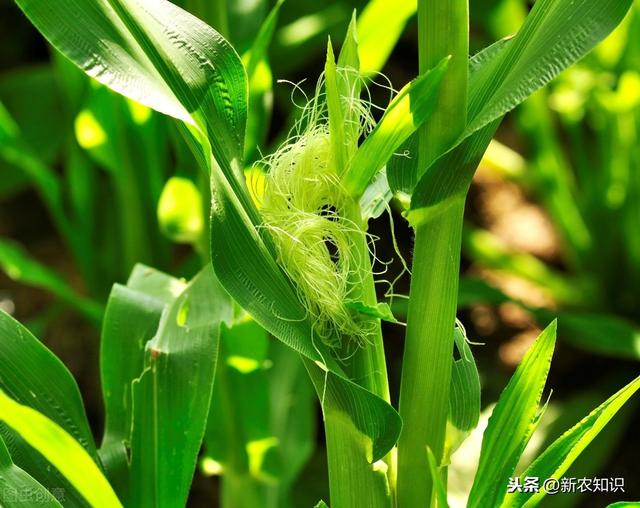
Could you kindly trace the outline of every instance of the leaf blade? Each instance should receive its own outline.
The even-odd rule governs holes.
[[[30,407],[20,404],[7,396],[5,392],[0,389],[0,418],[59,470],[88,502],[94,506],[103,506],[107,508],[122,508],[118,498],[97,465],[80,443],[54,422]]]
[[[483,438],[479,465],[469,497],[468,507],[491,506],[498,506],[506,494],[507,481],[512,474],[523,451],[537,423],[538,415],[538,408],[548,372],[555,343],[556,325],[555,320],[543,331],[527,353],[507,386],[501,395],[493,411]]]
[[[528,476],[542,478],[554,478],[559,480],[561,476],[623,406],[640,388],[640,376],[620,390],[565,433],[553,443],[522,473],[521,478]],[[546,494],[546,490],[542,489],[537,493],[521,492],[508,494],[502,507],[529,506],[536,506]]]

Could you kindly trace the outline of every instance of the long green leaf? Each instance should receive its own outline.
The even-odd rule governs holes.
[[[25,506],[29,501],[36,502],[44,508],[56,508],[62,506],[56,498],[31,476],[23,470],[14,464],[7,448],[0,436],[0,505],[9,508],[20,508]]]
[[[215,30],[180,8],[165,0],[99,0],[93,3],[73,2],[58,0],[44,3],[37,0],[17,0],[18,5],[51,44],[88,74],[117,92],[156,110],[182,120],[192,125],[206,123],[217,135],[211,137],[217,155],[222,155],[229,160],[241,157],[246,115],[246,84],[244,72],[233,49]],[[244,107],[229,106],[243,101]]]
[[[465,434],[473,430],[477,425],[479,420],[481,407],[480,379],[475,361],[466,337],[457,326],[454,339],[460,358],[454,361],[451,378],[449,422],[457,429]],[[448,446],[450,454],[455,443],[448,442]]]
[[[297,354],[277,341],[269,341],[265,331],[247,316],[241,315],[230,329],[224,328],[221,337],[221,352],[205,439],[207,457],[222,465],[222,503],[271,507],[292,505],[289,492],[293,482],[308,459],[313,449],[314,395],[306,374]]]
[[[99,453],[109,479],[125,504],[128,498],[129,484],[129,445],[133,413],[131,383],[140,376],[144,367],[144,350],[146,343],[155,336],[163,310],[185,289],[186,284],[174,278],[139,264],[134,269],[126,286],[114,285],[108,301],[102,328],[100,358],[101,376],[105,410],[105,429]]]
[[[21,133],[19,128],[1,102],[0,105],[0,156],[5,162],[18,169],[30,180],[37,190],[52,216],[56,225],[67,240],[73,239],[71,225],[65,213],[63,199],[61,183],[59,176],[41,160],[37,154],[28,146]]]
[[[215,278],[211,267],[207,267],[200,273],[166,310],[161,319],[156,337],[146,343],[144,369],[140,377],[134,381],[132,393],[131,472],[131,506],[182,507],[186,502],[205,429],[213,387],[221,322],[231,320],[231,301]]]
[[[349,168],[343,177],[343,183],[345,187],[353,196],[360,197],[371,180],[375,175],[387,162],[398,148],[427,120],[436,107],[440,83],[446,71],[449,59],[445,58],[435,67],[405,86],[392,101],[380,122],[368,136],[365,141],[358,149],[350,164]]]
[[[359,100],[361,92],[360,64],[358,54],[358,42],[356,30],[356,21],[354,12],[336,64],[330,39],[328,44],[325,68],[325,79],[326,99],[329,118],[329,128],[332,151],[335,166],[340,176],[347,169],[350,156],[357,150],[361,119],[359,109],[352,106]]]
[[[500,46],[500,50],[481,66],[470,79],[469,122],[464,135],[469,135],[501,117],[538,89],[543,87],[564,69],[581,58],[610,33],[621,21],[632,4],[632,0],[542,0],[537,2],[515,37]]]
[[[31,446],[45,457],[51,464],[57,468],[92,506],[98,506],[106,508],[118,508],[122,506],[110,485],[98,466],[82,445],[61,427],[36,410],[28,406],[22,405],[6,395],[4,391],[0,390],[0,419],[15,431]]]
[[[508,479],[512,474],[537,424],[539,417],[539,405],[549,369],[555,343],[556,325],[555,320],[544,330],[527,353],[500,397],[493,411],[483,438],[479,465],[469,497],[468,507],[495,507],[500,505],[506,493]]]
[[[0,310],[0,388],[18,402],[30,406],[55,422],[72,435],[87,451],[92,457],[96,457],[95,447],[78,388],[71,374],[58,358],[51,352],[21,324],[4,312]]]
[[[93,458],[97,460],[95,447],[78,388],[72,376],[63,364],[35,337],[23,326],[4,312],[0,311],[0,388],[17,401],[30,406],[59,425],[79,442]],[[47,461],[21,438],[19,434],[4,426],[0,426],[0,431],[15,463],[50,490],[57,489],[64,489],[66,503],[71,507],[82,507],[87,506],[82,498],[56,469],[49,467]]]
[[[619,23],[631,4],[631,0],[539,0],[514,38],[500,41],[481,52],[472,59],[469,81],[468,123],[464,132],[449,152],[438,159],[428,168],[418,168],[418,174],[424,181],[417,184],[411,206],[411,210],[420,210],[419,214],[412,211],[414,221],[424,220],[427,215],[436,214],[449,203],[463,198],[479,161],[502,117],[535,91],[545,85],[561,71],[587,53]],[[460,171],[450,171],[458,161],[468,161]]]
[[[550,478],[560,479],[570,466],[622,407],[640,388],[640,376],[611,397],[553,443],[522,473],[521,478],[527,477]],[[503,503],[503,508],[512,507],[537,506],[546,494],[546,490],[542,489],[538,492],[518,492],[508,494]]]
[[[269,348],[269,358],[273,365],[269,372],[270,408],[270,418],[272,433],[278,440],[276,451],[279,456],[280,470],[278,483],[273,489],[277,493],[272,496],[275,506],[295,506],[290,492],[299,482],[298,477],[311,457],[316,443],[316,407],[314,390],[298,354],[277,341],[271,341]]]
[[[418,181],[412,195],[410,209],[407,215],[408,219],[414,226],[439,214],[464,200],[474,173],[499,124],[497,120],[467,138],[458,145],[437,159],[434,163]],[[450,170],[455,167],[457,171]]]
[[[207,456],[222,465],[222,503],[256,506],[266,505],[266,481],[277,481],[277,464],[268,463],[278,442],[271,434],[269,426],[269,388],[265,368],[267,356],[268,338],[263,329],[252,319],[242,319],[231,326],[222,328],[220,343],[220,354],[211,408],[208,420],[205,441]]]
[[[109,172],[117,219],[108,222],[115,225],[114,232],[118,237],[120,248],[113,252],[106,262],[117,267],[118,280],[125,277],[137,262],[158,265],[166,264],[166,242],[161,242],[158,228],[147,226],[156,222],[156,205],[167,173],[168,149],[164,118],[145,106],[127,99],[94,82],[88,89],[87,97],[76,117],[74,124],[75,136],[78,144],[100,168]]]
[[[443,508],[449,508],[446,490],[443,483],[441,471],[439,470],[436,459],[430,448],[427,448],[428,463],[431,476],[434,480],[434,485],[435,497],[437,500],[437,506]]]

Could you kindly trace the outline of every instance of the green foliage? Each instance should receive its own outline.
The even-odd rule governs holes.
[[[526,355],[499,399],[493,411],[483,438],[482,448],[479,465],[469,497],[469,506],[498,506],[506,494],[505,485],[515,469],[516,465],[539,421],[540,415],[539,405],[549,369],[556,338],[556,323],[554,322],[546,328]]]
[[[19,492],[28,491],[41,500],[42,506],[49,508],[60,507],[62,506],[55,497],[26,472],[14,464],[3,440],[0,437],[0,474],[3,479],[3,483],[11,487],[0,490],[0,501],[8,508],[12,508],[16,506],[20,506],[22,502],[17,500],[15,494]]]
[[[35,186],[86,275],[102,258],[93,252],[92,225],[104,223],[107,264],[119,258],[122,275],[137,262],[167,261],[170,251],[158,228],[173,241],[193,244],[206,266],[188,283],[138,264],[125,285],[114,284],[103,317],[100,366],[106,418],[103,442],[96,451],[75,381],[57,358],[11,317],[0,315],[0,473],[12,486],[31,485],[55,507],[54,487],[69,491],[69,506],[185,506],[203,442],[202,471],[222,475],[222,506],[294,506],[291,489],[312,452],[314,427],[311,385],[302,379],[305,368],[322,407],[332,506],[447,506],[446,470],[450,456],[477,425],[480,417],[480,376],[463,328],[454,329],[465,196],[473,175],[503,116],[590,50],[621,21],[631,0],[538,0],[515,37],[495,43],[468,60],[468,2],[404,2],[398,7],[372,0],[358,19],[354,13],[337,60],[329,41],[322,80],[293,141],[287,141],[264,166],[285,153],[287,194],[276,196],[275,171],[261,179],[265,188],[248,190],[244,170],[267,138],[273,80],[269,55],[270,44],[295,46],[325,35],[335,19],[347,18],[349,10],[326,8],[277,31],[283,3],[278,0],[269,14],[267,2],[181,2],[204,21],[166,0],[99,0],[93,3],[17,0],[17,4],[53,47],[101,85],[85,85],[84,77],[59,61],[56,71],[76,93],[63,101],[75,125],[62,149],[54,138],[41,155],[32,144],[45,134],[21,128],[25,105],[0,110],[0,157]],[[468,506],[523,506],[543,496],[507,496],[506,487],[539,421],[541,400],[555,344],[555,321],[538,337],[499,399],[486,431]],[[391,403],[380,320],[398,324],[388,304],[378,302],[368,242],[368,218],[380,215],[394,194],[410,205],[406,215],[416,234],[399,414]],[[311,218],[348,225],[339,245],[324,228],[310,250],[297,249],[304,270],[318,251],[327,261],[323,275],[340,277],[345,292],[323,291],[356,328],[341,327],[335,313],[314,313],[308,288],[332,288],[321,280],[295,279],[278,233],[284,231],[292,247],[305,246],[303,236],[287,228],[310,228],[309,217],[294,215],[294,199],[314,192]],[[376,126],[362,98],[364,77],[381,69],[417,7],[421,74],[396,94]],[[565,433],[531,464],[524,474],[561,475],[640,386],[637,379]],[[77,295],[60,277],[8,241],[0,244],[0,264],[17,278],[50,291],[99,321],[100,305]],[[489,241],[475,242],[469,242],[490,261],[548,285],[569,301],[579,290],[534,260],[511,256]],[[608,333],[629,335],[617,354],[637,353],[636,335],[617,322],[569,315],[566,322],[585,337]],[[509,299],[486,284],[466,280],[461,286],[462,299],[502,302]],[[117,226],[94,209],[105,177],[121,212]],[[284,216],[276,223],[264,203],[280,197]],[[316,184],[322,167],[335,178],[330,187]],[[306,150],[320,131],[327,142],[320,151]],[[168,179],[169,154],[176,155],[178,175]],[[173,117],[178,137],[154,111]],[[49,168],[64,153],[64,175]],[[33,76],[33,87],[42,87],[51,77]],[[18,177],[6,185],[5,193],[24,185]],[[90,289],[97,294],[104,281],[95,276]],[[203,221],[211,199],[208,236]],[[300,37],[300,23],[314,25]],[[618,110],[629,106],[618,96]],[[408,158],[393,157],[406,148]],[[44,108],[57,101],[46,96]]]
[[[352,195],[359,197],[376,174],[386,163],[407,138],[417,130],[429,117],[435,108],[438,97],[439,85],[446,71],[448,64],[448,59],[444,59],[435,67],[404,87],[389,105],[381,121],[358,149],[343,179],[344,186]]]
[[[2,421],[14,431],[29,445],[59,470],[75,489],[93,506],[99,505],[109,508],[118,508],[122,506],[97,464],[80,443],[55,423],[31,407],[19,404],[0,390],[0,409],[2,413]]]
[[[521,478],[528,476],[543,478],[560,478],[572,463],[585,449],[611,419],[640,387],[640,377],[635,380],[615,394],[559,438],[536,459],[522,474]],[[503,506],[517,506],[536,505],[547,492],[543,491],[536,493],[509,494]]]
[[[132,382],[131,468],[131,502],[135,507],[151,502],[156,506],[169,506],[182,505],[187,498],[206,424],[213,386],[221,322],[230,319],[231,303],[213,275],[211,268],[205,268],[166,309],[159,322],[157,334],[145,344],[143,368],[138,378]]]

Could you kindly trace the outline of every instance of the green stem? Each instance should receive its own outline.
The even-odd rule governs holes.
[[[382,333],[380,324],[376,318],[368,318],[377,323],[374,331],[368,338],[368,344],[357,351],[345,367],[347,372],[353,380],[386,401],[390,403],[390,396]],[[371,261],[365,232],[366,224],[362,221],[360,208],[357,203],[353,203],[349,210],[345,211],[346,218],[358,225],[359,231],[352,231],[351,236],[353,244],[352,256],[356,268],[350,281],[352,289],[348,297],[354,301],[360,301],[369,306],[377,305],[377,299]]]
[[[330,506],[342,508],[360,508],[364,506],[371,508],[389,508],[390,504],[387,478],[384,471],[376,469],[366,458],[367,447],[359,430],[355,428],[349,416],[339,411],[330,410],[324,412],[324,423],[326,439],[330,492]]]
[[[332,506],[357,508],[363,505],[388,508],[393,490],[391,481],[394,476],[394,456],[390,453],[384,460],[387,466],[386,471],[369,463],[367,456],[370,451],[364,446],[361,433],[355,428],[349,418],[338,412],[325,409],[324,420],[328,460],[331,502]],[[376,328],[370,335],[365,346],[360,348],[345,363],[345,371],[349,378],[389,403],[390,397],[382,334],[380,324],[376,318],[368,318],[376,321]],[[351,290],[349,298],[372,306],[376,305],[377,300],[370,256],[365,232],[366,224],[362,220],[359,205],[355,202],[345,210],[345,217],[359,227],[351,233],[353,262],[356,267],[350,280]],[[351,353],[345,349],[345,355]]]
[[[443,457],[445,434],[449,405],[449,393],[453,348],[453,333],[457,299],[462,221],[464,203],[459,203],[446,211],[435,219],[416,228],[413,271],[410,294],[407,331],[404,355],[400,399],[400,414],[403,420],[403,429],[398,445],[398,499],[400,507],[430,506],[432,481],[428,474],[427,447],[431,448],[438,462]]]
[[[429,475],[427,448],[431,448],[439,464],[443,458],[449,402],[449,390],[453,352],[453,333],[456,310],[464,200],[461,200],[428,221],[415,225],[415,246],[400,396],[400,414],[403,420],[403,428],[398,445],[397,500],[401,508],[432,506],[433,479]],[[419,53],[419,66],[421,74],[431,68],[445,56],[451,55],[451,61],[442,85],[437,109],[428,122],[419,130],[419,167],[423,173],[433,161],[451,145],[464,129],[466,123],[468,47],[468,0],[418,0]]]

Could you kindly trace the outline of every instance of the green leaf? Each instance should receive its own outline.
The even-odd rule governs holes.
[[[95,323],[102,319],[103,308],[99,303],[79,295],[59,274],[31,257],[21,246],[11,240],[0,238],[0,267],[11,279],[24,284],[49,291],[61,300],[75,308]]]
[[[372,437],[377,438],[375,431],[376,421],[389,421],[393,411],[389,405],[376,407],[370,404],[361,404],[354,400],[341,400],[340,395],[347,392],[340,386],[330,387],[331,382],[324,388],[322,371],[305,359],[305,364],[312,378],[318,395],[322,401],[324,425],[326,441],[331,502],[336,506],[360,506],[364,495],[370,508],[385,508],[390,505],[388,480],[386,475],[387,469],[383,463],[372,464]],[[356,421],[352,416],[356,410],[370,418],[369,428],[363,429],[356,427]],[[389,416],[383,419],[378,411],[386,409]],[[357,484],[358,488],[349,487]]]
[[[248,53],[246,68],[247,75],[250,83],[254,72],[255,72],[259,63],[266,59],[269,46],[271,42],[277,24],[279,12],[284,0],[277,0],[272,10],[262,24],[257,34],[253,40],[252,46]]]
[[[314,508],[329,508],[329,506],[322,500],[320,500],[315,506]]]
[[[387,178],[387,171],[383,168],[367,187],[364,192],[359,201],[362,219],[366,222],[371,218],[377,218],[381,216],[384,211],[389,209],[388,203],[393,197]]]
[[[219,364],[217,370],[211,409],[208,419],[205,440],[207,457],[222,465],[222,480],[223,502],[245,506],[262,506],[267,504],[267,484],[277,484],[281,466],[274,452],[279,444],[277,437],[272,434],[270,427],[270,404],[268,379],[266,369],[268,338],[266,333],[253,319],[240,317],[231,328],[223,327],[221,335]]]
[[[322,405],[326,422],[330,417],[335,417],[333,430],[337,433],[344,432],[350,435],[354,441],[358,443],[358,451],[351,450],[351,453],[357,453],[361,458],[363,467],[370,467],[372,463],[382,459],[395,444],[397,440],[401,425],[400,417],[394,409],[381,398],[373,396],[370,392],[356,384],[338,376],[324,367],[305,358],[304,361]]]
[[[467,433],[474,429],[478,423],[480,415],[480,379],[475,361],[466,337],[460,327],[456,326],[454,333],[455,344],[460,358],[454,361],[452,369],[450,396],[450,408],[449,421],[457,430]]]
[[[131,385],[133,381],[141,375],[144,364],[144,350],[146,343],[155,336],[162,313],[167,305],[173,302],[178,295],[184,291],[186,284],[174,278],[142,265],[136,265],[126,286],[115,284],[109,297],[103,323],[100,356],[101,377],[105,410],[105,429],[99,453],[109,479],[123,501],[127,503],[129,492],[129,445],[133,415]]]
[[[387,303],[379,303],[374,306],[367,305],[359,300],[355,302],[347,302],[346,305],[349,308],[354,310],[359,313],[392,323],[400,323],[394,316],[390,307]]]
[[[467,137],[459,144],[438,158],[418,181],[412,195],[410,209],[407,215],[408,220],[415,226],[433,218],[439,214],[464,200],[474,173],[499,124],[498,119],[471,136]],[[457,167],[456,171],[450,170]]]
[[[507,492],[507,484],[539,420],[539,405],[549,369],[556,339],[556,322],[554,321],[542,332],[525,356],[505,389],[502,393],[493,411],[483,438],[479,465],[469,497],[468,507],[492,507],[499,506]]]
[[[163,314],[155,337],[146,343],[144,365],[141,376],[132,383],[133,419],[131,437],[131,506],[151,505],[162,507],[183,506],[186,502],[203,436],[210,404],[215,372],[219,334],[221,322],[231,320],[231,301],[215,278],[212,268],[204,269],[172,303]]]
[[[44,163],[34,151],[28,146],[21,133],[19,128],[1,102],[0,105],[0,156],[5,162],[18,169],[31,181],[51,214],[55,224],[67,239],[72,238],[71,233],[72,229],[64,210],[62,189],[60,179],[56,173]]]
[[[69,433],[97,460],[97,456],[92,434],[88,424],[80,394],[74,379],[64,365],[36,338],[22,325],[7,314],[0,310],[0,388],[17,401],[30,406],[61,426]],[[70,507],[86,506],[81,497],[56,470],[48,466],[47,461],[21,438],[19,434],[4,426],[0,426],[0,432],[16,464],[31,475],[48,489],[61,489],[65,491],[65,499]]]
[[[330,39],[327,46],[327,53],[325,67],[325,82],[327,109],[328,109],[330,141],[333,158],[333,162],[339,174],[346,170],[350,144],[347,140],[345,129],[345,123],[347,119],[346,111],[343,108],[341,91],[338,82],[339,77],[332,46]]]
[[[522,473],[521,478],[526,476],[542,478],[551,478],[560,479],[570,466],[600,432],[624,405],[640,388],[640,376],[611,397],[572,428],[566,432],[551,445]],[[537,506],[546,494],[546,490],[542,489],[538,493],[520,492],[508,494],[502,506],[504,507]]]
[[[361,64],[361,70],[364,75],[373,74],[382,70],[398,41],[408,20],[417,12],[417,0],[403,0],[399,2],[389,2],[385,0],[370,0],[360,15],[357,22],[359,38],[359,56]]]
[[[29,500],[38,500],[38,505],[44,508],[54,508],[62,506],[54,496],[32,477],[23,470],[14,464],[7,448],[1,436],[0,439],[0,504],[6,508],[19,508],[24,507]],[[26,491],[27,496],[23,495]]]
[[[543,0],[536,3],[515,37],[500,45],[498,51],[492,54],[470,78],[469,113],[469,122],[465,131],[465,137],[482,128],[507,113],[535,91],[541,88],[567,67],[581,58],[610,33],[621,21],[632,4],[631,0]]]
[[[445,58],[435,67],[405,86],[391,102],[381,120],[358,149],[342,179],[346,190],[354,196],[360,197],[371,180],[377,172],[381,170],[397,149],[425,122],[434,110],[437,102],[440,82],[447,69],[449,58]]]
[[[329,126],[330,138],[334,163],[339,175],[346,171],[350,158],[357,149],[361,122],[360,111],[353,106],[360,97],[361,89],[358,54],[358,44],[356,30],[355,12],[350,24],[336,65],[332,47],[330,39],[328,43],[325,70],[325,79],[326,99],[329,118]]]
[[[390,188],[393,193],[403,193],[410,196],[416,185],[418,178],[418,136],[415,132],[399,147],[394,155],[389,160],[387,164],[387,175]]]
[[[427,452],[430,475],[434,480],[434,490],[437,501],[437,506],[443,508],[448,508],[447,495],[446,489],[443,483],[442,474],[438,467],[436,459],[431,449],[427,447]]]
[[[437,203],[438,199],[445,200],[467,189],[471,178],[484,153],[498,125],[497,121],[492,127],[488,126],[481,131],[468,138],[462,138],[449,150],[434,161],[428,168],[418,167],[418,135],[414,134],[400,147],[398,155],[392,158],[388,167],[389,182],[393,192],[414,195],[411,204],[412,209],[428,206],[421,202],[429,203],[432,201]],[[468,74],[471,78],[477,70],[486,61],[495,55],[505,41],[500,41],[476,55],[469,60]],[[450,171],[451,167],[460,168],[456,171]],[[467,175],[466,179],[461,175]],[[417,190],[418,181],[420,186]]]
[[[311,457],[316,445],[316,400],[313,388],[299,355],[278,341],[269,341],[269,359],[273,365],[268,372],[270,403],[270,417],[272,434],[279,440],[276,451],[279,457],[280,468],[277,489],[279,498],[289,499],[291,489],[299,484],[298,477]],[[293,506],[293,500],[289,504]]]
[[[249,2],[242,1],[238,2],[226,2],[227,16],[229,21],[228,26],[229,40],[240,54],[248,50],[255,41],[256,35],[265,25],[269,16],[282,0],[276,0],[274,7],[269,12],[269,8],[272,3],[267,0],[254,0]],[[198,0],[189,0],[192,5],[204,5]],[[194,13],[215,28],[215,24],[200,16],[196,13]]]
[[[117,92],[158,111],[209,130],[216,155],[226,160],[241,159],[246,117],[246,78],[238,57],[232,47],[211,27],[166,0],[100,0],[92,3],[70,4],[63,0],[54,0],[45,4],[37,0],[17,0],[18,4],[30,20],[53,46],[88,74]]]
[[[71,374],[58,358],[51,352],[21,324],[3,311],[0,312],[0,388],[19,403],[28,405],[52,420],[73,436],[93,458],[97,457],[93,438],[87,420],[79,390]]]
[[[166,274],[153,268],[138,263],[133,269],[127,281],[127,287],[132,290],[137,291],[166,304],[170,304],[183,292],[187,285],[185,281]]]
[[[82,445],[61,427],[33,408],[20,404],[6,395],[4,391],[0,390],[0,419],[15,431],[31,446],[46,458],[53,466],[57,468],[78,492],[93,506],[99,506],[107,508],[118,508],[122,506],[113,490],[95,462]]]
[[[119,261],[116,274],[121,278],[127,275],[136,262],[152,264],[165,264],[166,242],[160,242],[159,230],[155,227],[157,202],[165,182],[169,159],[165,119],[147,107],[115,93],[93,80],[87,91],[87,96],[74,120],[74,132],[78,144],[100,168],[109,172],[113,198],[116,203],[116,220],[110,219],[109,223],[114,225],[114,234],[122,247],[111,255],[105,263],[114,265],[114,259]],[[82,221],[85,215],[81,213],[78,222]],[[85,173],[92,171],[82,167]]]
[[[233,504],[259,506],[269,503],[289,506],[290,488],[311,454],[314,445],[313,432],[315,415],[314,394],[298,355],[277,341],[269,341],[265,331],[250,318],[242,315],[229,330],[224,327],[221,339],[221,356],[217,371],[212,404],[205,440],[207,457],[214,460],[222,466],[223,495]]]
[[[631,4],[631,0],[539,0],[514,38],[501,41],[487,48],[471,59],[469,81],[468,123],[463,134],[449,151],[438,159],[427,169],[418,168],[421,176],[413,193],[410,218],[415,223],[423,221],[464,198],[477,165],[502,117],[535,91],[545,85],[561,71],[586,54],[619,23]],[[452,167],[462,169],[451,172]]]
[[[354,9],[338,58],[338,66],[344,69],[350,69],[356,72],[348,74],[348,78],[344,83],[346,86],[342,93],[342,97],[359,96],[360,87],[359,86],[360,64],[358,32],[356,13]],[[357,92],[353,92],[355,85]]]

